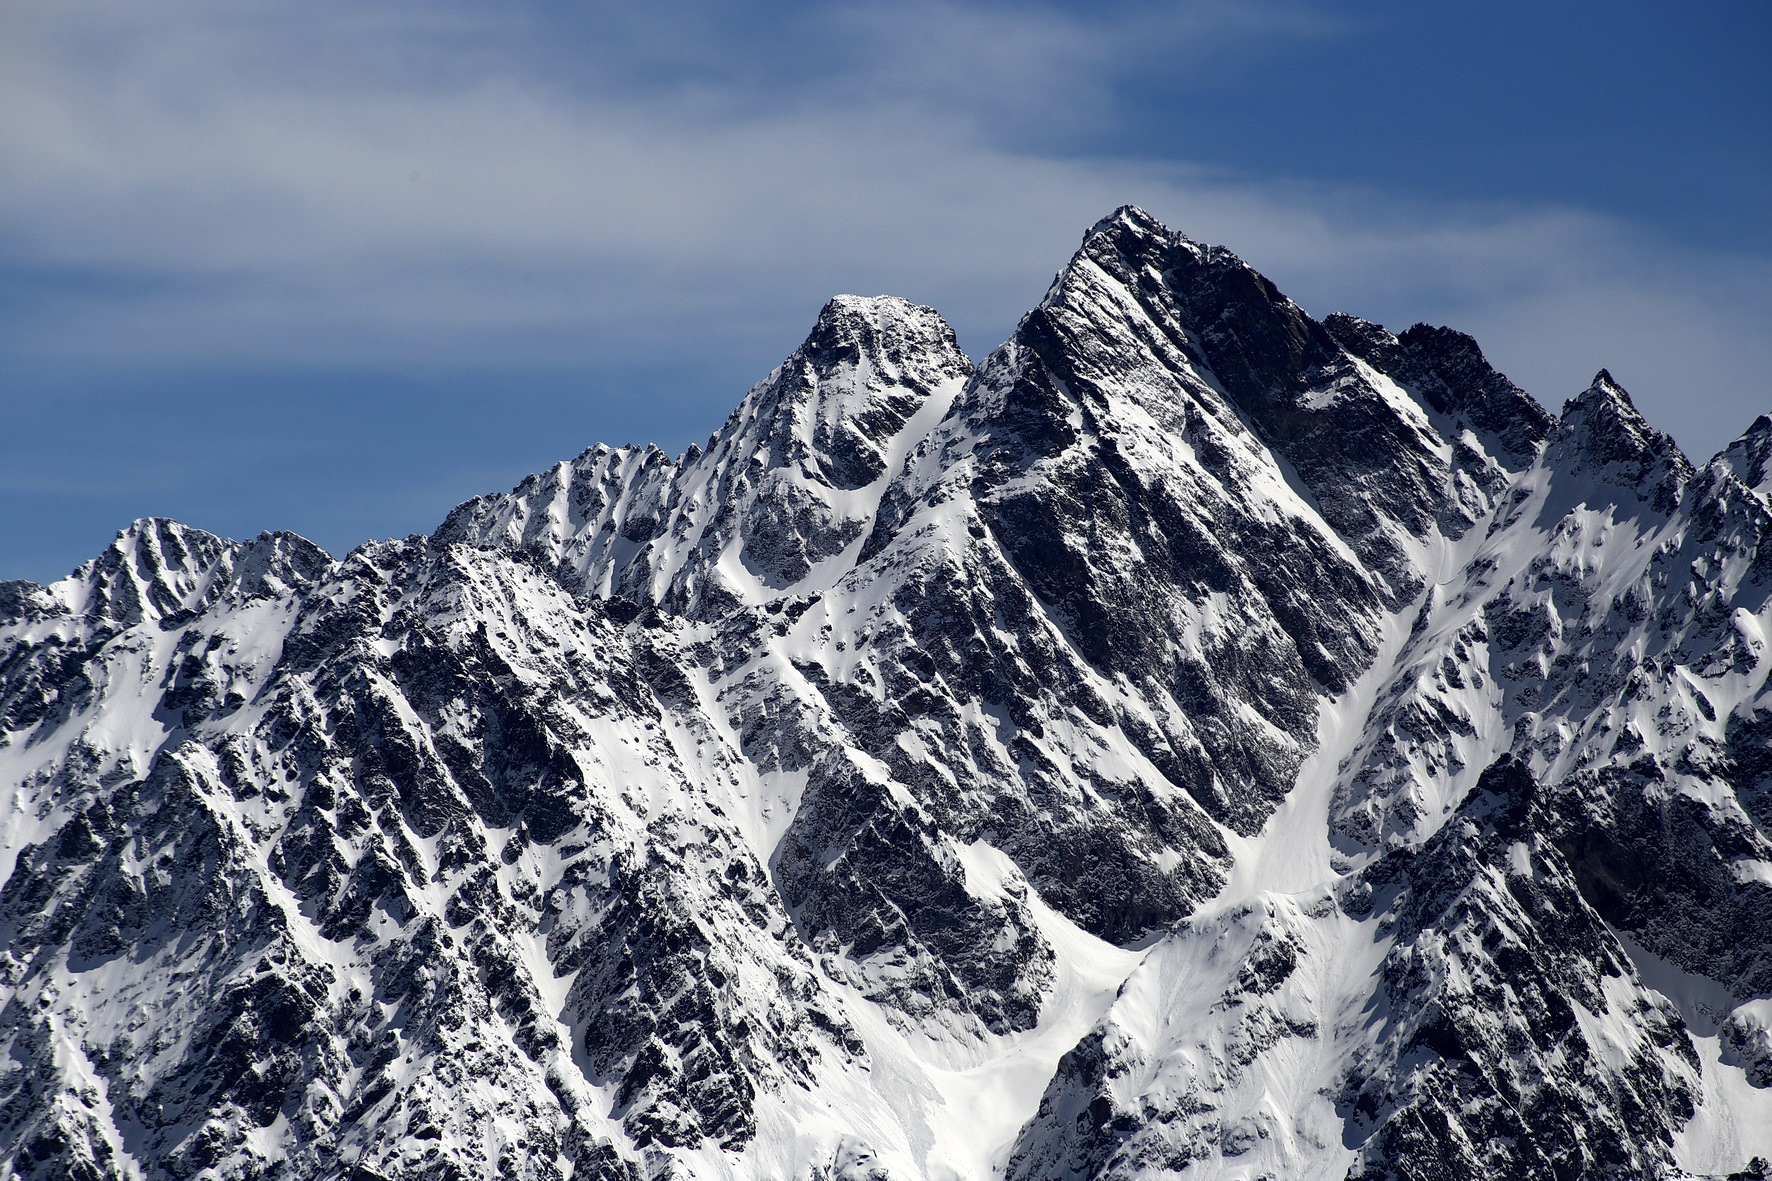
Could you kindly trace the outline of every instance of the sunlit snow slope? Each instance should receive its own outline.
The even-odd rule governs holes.
[[[1772,419],[1696,468],[1605,373],[1553,417],[1453,330],[1312,319],[1228,251],[1190,242],[1129,207],[1102,221],[1010,340],[975,367],[936,312],[887,297],[833,299],[806,340],[700,449],[591,449],[501,494],[461,504],[435,533],[330,556],[289,533],[239,543],[146,519],[60,584],[0,583],[0,1176],[28,1178],[569,1178],[789,1180],[1721,1177],[1772,1147]]]

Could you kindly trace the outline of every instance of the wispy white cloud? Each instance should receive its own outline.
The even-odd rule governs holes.
[[[785,341],[836,290],[891,291],[940,306],[975,350],[996,343],[1094,218],[1130,199],[1192,235],[1232,245],[1313,311],[1347,309],[1391,322],[1435,318],[1472,331],[1515,377],[1555,404],[1605,363],[1693,448],[1709,450],[1768,402],[1767,261],[1711,257],[1582,209],[1421,205],[1378,193],[1217,175],[1184,162],[1061,156],[1029,140],[1029,121],[1082,128],[1111,116],[1114,79],[1155,54],[1205,54],[1248,38],[1332,36],[1334,24],[1306,5],[1129,5],[1090,23],[1040,7],[922,0],[901,6],[832,6],[747,35],[791,37],[810,63],[774,47],[755,68],[720,59],[688,6],[645,20],[591,4],[592,21],[558,44],[541,9],[435,5],[210,5],[15,5],[0,11],[0,267],[39,280],[0,332],[0,348],[43,365],[102,368],[196,363],[559,366],[733,347],[762,333]]]

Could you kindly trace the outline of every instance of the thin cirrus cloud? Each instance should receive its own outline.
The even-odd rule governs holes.
[[[191,5],[11,6],[0,19],[0,292],[0,361],[22,377],[0,401],[54,394],[97,407],[191,377],[251,373],[237,395],[208,402],[256,444],[288,452],[284,483],[211,514],[229,529],[291,525],[335,547],[432,523],[448,505],[413,506],[409,489],[478,492],[593,441],[601,422],[676,446],[704,433],[801,333],[822,299],[840,290],[889,291],[940,307],[975,354],[1000,341],[1093,219],[1131,200],[1193,236],[1231,245],[1314,313],[1347,309],[1393,325],[1431,318],[1472,331],[1504,369],[1554,407],[1607,364],[1688,448],[1707,455],[1767,406],[1767,261],[1689,249],[1618,217],[1568,204],[1428,201],[1375,186],[1258,176],[1188,160],[1087,152],[1090,128],[1115,117],[1116,84],[1158,61],[1236,53],[1278,40],[1306,46],[1347,34],[1322,8],[1299,4],[1122,5],[1090,19],[1053,7],[968,3],[624,7],[520,5]],[[395,402],[435,373],[498,374],[511,389],[526,375],[627,374],[633,387],[588,381],[570,439],[554,424],[511,436],[499,462],[485,463],[486,424],[499,403],[449,402],[460,429],[420,431],[423,448],[377,472],[383,517],[338,488],[353,477],[283,404],[260,412],[258,399],[312,397],[314,430],[337,429],[324,395],[300,393],[298,375],[355,373],[348,400]],[[136,487],[156,494],[104,529],[163,503],[206,511],[214,467],[159,468],[117,444],[107,493],[80,511],[116,515]],[[56,471],[108,446],[36,413],[40,436],[0,485],[0,510],[56,496]],[[33,556],[0,573],[42,577],[67,555],[0,522],[0,542]],[[647,408],[630,395],[679,380],[704,392]],[[93,422],[140,423],[139,406],[93,415]]]

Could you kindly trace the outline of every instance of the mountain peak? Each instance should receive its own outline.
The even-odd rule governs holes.
[[[1588,388],[1565,404],[1553,443],[1554,465],[1572,474],[1587,473],[1608,484],[1638,490],[1663,511],[1672,508],[1680,486],[1693,472],[1692,466],[1670,435],[1651,426],[1635,407],[1627,391],[1604,368],[1598,372]]]
[[[1742,435],[1728,445],[1713,462],[1722,464],[1744,483],[1762,495],[1772,494],[1772,416],[1759,415]]]
[[[75,571],[70,580],[83,600],[76,609],[126,625],[181,611],[206,587],[215,568],[228,558],[236,543],[165,517],[142,517],[118,532],[107,550]]]
[[[1187,240],[1185,236],[1171,229],[1137,205],[1125,204],[1097,221],[1085,235],[1085,239],[1099,235],[1129,232],[1160,237],[1166,240]]]
[[[1610,373],[1608,369],[1600,368],[1587,388],[1571,402],[1580,402],[1584,400],[1620,405],[1636,421],[1644,421],[1636,410],[1634,403],[1628,392]]]
[[[1140,207],[1128,203],[1096,222],[1084,236],[1082,246],[1070,265],[1075,266],[1078,260],[1093,257],[1104,249],[1123,256],[1139,257],[1155,252],[1166,254],[1179,249],[1194,257],[1229,255],[1223,248],[1205,246],[1165,225]]]
[[[766,467],[807,466],[837,488],[856,488],[882,475],[882,447],[933,390],[971,374],[971,363],[960,349],[952,328],[936,310],[893,296],[838,295],[826,303],[808,337],[771,378],[754,389],[721,433],[746,449],[759,447],[769,452]]]
[[[841,293],[826,302],[806,340],[795,353],[822,370],[863,361],[898,369],[917,365],[926,355],[935,357],[935,367],[945,375],[959,351],[953,329],[936,310],[890,294],[869,297]]]
[[[121,530],[102,554],[83,565],[51,590],[69,609],[125,626],[145,621],[166,622],[203,610],[223,596],[240,599],[276,593],[308,584],[333,564],[329,553],[292,531],[268,531],[243,544],[164,517],[143,517]]]
[[[1581,421],[1617,420],[1621,426],[1635,432],[1656,433],[1636,409],[1630,395],[1610,374],[1608,370],[1602,368],[1596,374],[1589,386],[1580,394],[1566,402],[1563,414],[1565,421],[1573,415]]]

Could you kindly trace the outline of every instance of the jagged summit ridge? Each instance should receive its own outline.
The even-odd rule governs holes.
[[[822,562],[839,555],[868,532],[882,483],[899,461],[913,420],[927,426],[972,371],[949,326],[932,310],[892,297],[840,296],[827,303],[807,340],[746,398],[708,442],[674,461],[659,451],[594,449],[523,484],[507,496],[483,498],[457,508],[438,536],[493,546],[517,543],[597,592],[709,615],[798,585]]]
[[[840,296],[707,442],[684,453],[598,447],[453,512],[432,536],[367,544],[338,561],[288,533],[237,543],[151,518],[55,587],[0,585],[0,1039],[0,1172],[39,1178],[1023,1179],[1721,1176],[1772,1150],[1772,511],[1764,498],[1766,419],[1697,471],[1606,374],[1553,417],[1453,329],[1311,318],[1241,260],[1124,207],[1097,224],[1011,338],[974,367],[937,313],[896,298]]]
[[[248,543],[233,542],[165,518],[141,518],[120,531],[106,551],[51,588],[47,598],[19,582],[20,594],[36,601],[38,608],[100,618],[117,627],[188,618],[219,599],[235,601],[280,594],[306,585],[333,561],[329,555],[303,537],[287,531],[266,532]]]

